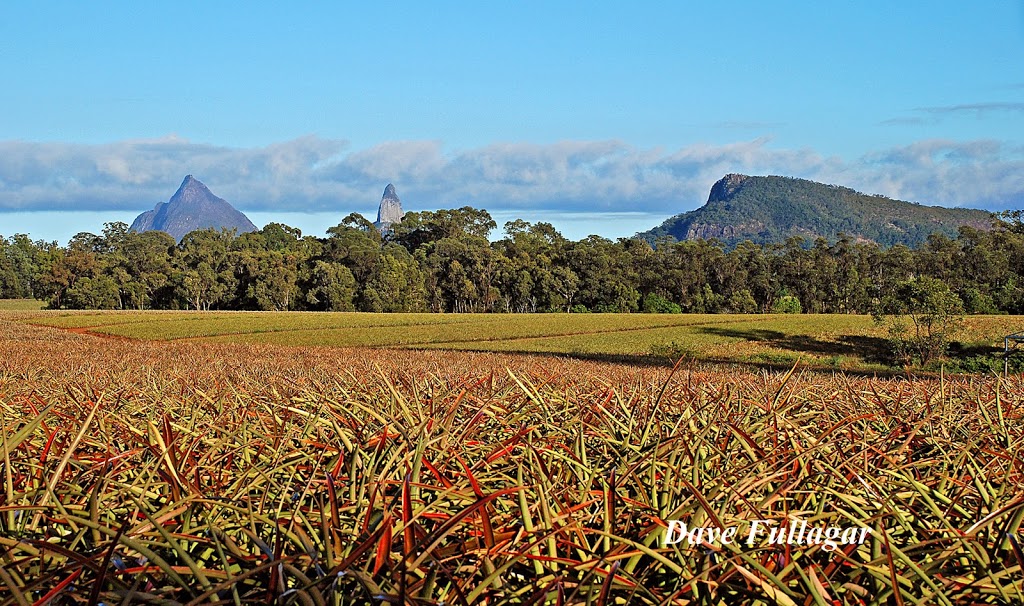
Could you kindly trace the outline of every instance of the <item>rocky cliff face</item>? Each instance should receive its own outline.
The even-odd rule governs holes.
[[[189,174],[168,202],[159,204],[152,210],[140,214],[131,225],[130,230],[138,232],[157,230],[167,232],[179,241],[188,233],[195,230],[207,228],[222,229],[235,229],[240,233],[256,231],[256,227],[244,214],[232,207],[229,203],[213,194],[206,186]]]
[[[399,198],[393,184],[388,184],[385,189],[381,200],[375,225],[378,229],[385,230],[389,229],[392,224],[400,222],[404,215]]]
[[[760,233],[764,228],[764,224],[760,222],[752,222],[754,223],[735,225],[721,225],[705,223],[693,223],[689,226],[684,239],[688,240],[703,239],[709,239],[730,240],[747,233]]]
[[[726,200],[732,197],[742,185],[746,181],[751,177],[745,175],[732,173],[726,175],[712,186],[709,196],[709,201]]]

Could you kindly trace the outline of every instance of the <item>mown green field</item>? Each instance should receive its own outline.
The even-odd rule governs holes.
[[[408,314],[261,312],[60,312],[27,313],[21,321],[105,336],[149,340],[191,340],[203,342],[342,347],[388,347],[532,353],[586,357],[623,357],[656,359],[684,355],[703,361],[771,365],[791,365],[799,359],[805,366],[849,370],[883,370],[886,346],[883,329],[875,325],[870,317],[854,315],[754,315],[732,314],[700,315],[602,314]],[[978,351],[994,351],[1001,343],[1002,336],[1024,326],[1023,317],[1003,316],[971,316],[959,338]]]
[[[41,310],[46,304],[45,302],[33,299],[0,299],[0,311],[10,311]]]

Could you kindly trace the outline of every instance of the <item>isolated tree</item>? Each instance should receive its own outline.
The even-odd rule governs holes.
[[[897,361],[906,364],[916,359],[922,366],[944,355],[950,341],[962,326],[963,316],[963,302],[943,281],[927,276],[901,282],[893,294],[882,302],[874,314],[876,322],[887,325],[891,345]]]

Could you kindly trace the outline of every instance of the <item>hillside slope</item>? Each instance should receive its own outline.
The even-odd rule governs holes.
[[[636,236],[651,242],[667,235],[678,240],[717,239],[731,246],[748,239],[756,243],[784,242],[790,236],[801,236],[811,240],[821,237],[834,241],[841,232],[857,239],[875,242],[883,246],[902,244],[913,247],[923,243],[931,233],[938,232],[954,236],[962,224],[985,230],[991,225],[991,213],[980,210],[921,205],[876,195],[866,195],[844,187],[788,177],[729,174],[713,185],[706,204],[701,208],[672,217],[659,226]]]

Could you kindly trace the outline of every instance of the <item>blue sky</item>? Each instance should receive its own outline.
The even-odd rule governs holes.
[[[0,235],[20,232],[63,241],[78,231],[99,231],[104,220],[128,220],[170,197],[185,174],[191,173],[260,223],[278,219],[317,234],[352,211],[373,213],[385,184],[393,181],[408,210],[477,205],[504,219],[550,220],[570,236],[625,236],[702,204],[712,183],[727,172],[795,175],[923,203],[1003,209],[1024,207],[1024,3],[1018,1],[958,2],[677,2],[395,3],[375,7],[344,3],[103,3],[53,2],[5,5],[0,27]]]

